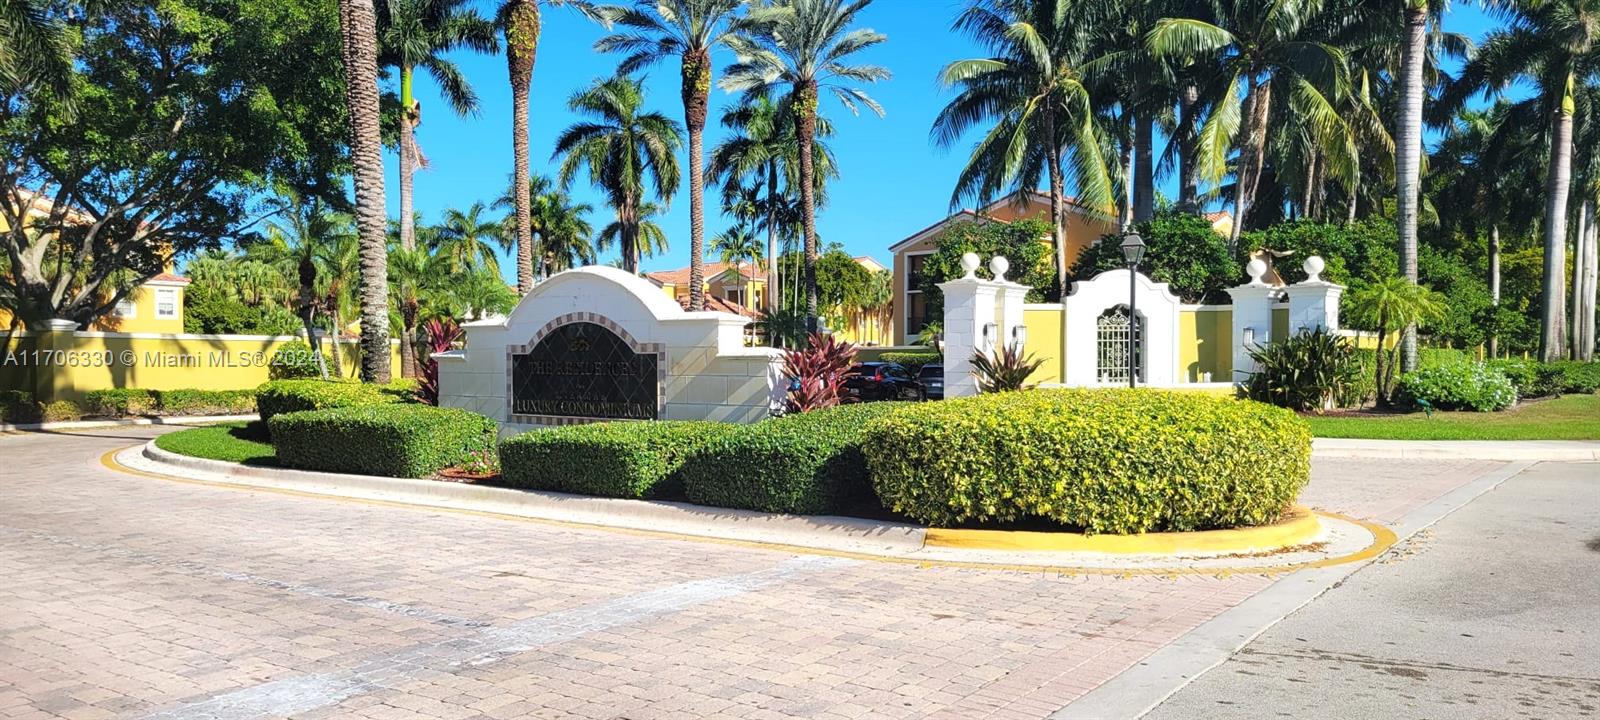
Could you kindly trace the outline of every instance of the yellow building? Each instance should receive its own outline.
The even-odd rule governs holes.
[[[766,306],[768,279],[765,267],[746,263],[737,268],[731,263],[712,262],[704,264],[706,309],[734,313],[757,320]],[[892,310],[879,314],[841,313],[843,322],[833,331],[841,340],[861,344],[888,344],[892,333]],[[687,309],[689,303],[690,269],[686,267],[673,270],[649,272],[644,276]],[[888,269],[870,256],[852,258],[870,272],[881,272]]]
[[[913,344],[926,323],[930,321],[920,287],[923,262],[937,251],[938,241],[944,232],[963,222],[988,223],[1010,223],[1022,219],[1050,220],[1050,199],[1047,193],[1029,190],[1015,192],[977,209],[963,209],[901,240],[890,247],[893,259],[895,321],[892,335],[897,345]],[[1069,197],[1066,201],[1065,261],[1069,269],[1080,254],[1103,236],[1118,231],[1115,219],[1093,210]],[[1219,233],[1227,234],[1231,228],[1232,217],[1224,211],[1205,215]],[[1040,240],[1048,243],[1049,237]]]

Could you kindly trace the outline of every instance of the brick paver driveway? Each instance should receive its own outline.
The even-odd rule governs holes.
[[[99,465],[102,452],[141,441],[158,430],[0,436],[0,717],[51,718],[743,718],[1042,718],[1191,629],[1274,581],[1265,576],[1106,577],[919,567],[660,538],[494,518],[181,483],[116,473]],[[1320,465],[1307,498],[1324,507],[1387,520],[1487,470],[1489,464],[1344,460]]]

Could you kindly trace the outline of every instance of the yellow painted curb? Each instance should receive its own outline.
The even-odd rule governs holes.
[[[1357,525],[1370,532],[1374,539],[1368,546],[1352,553],[1289,564],[1221,567],[1138,567],[1128,568],[1058,565],[1030,565],[952,560],[939,560],[821,549],[768,542],[695,536],[658,531],[633,529],[537,518],[461,508],[419,505],[405,502],[345,497],[285,488],[250,486],[150,472],[122,465],[114,457],[129,447],[103,453],[99,461],[106,469],[123,474],[193,485],[248,492],[260,492],[435,513],[449,513],[568,528],[603,531],[638,537],[649,537],[775,551],[826,556],[927,568],[951,568],[1063,575],[1097,575],[1123,577],[1200,575],[1222,577],[1244,574],[1281,575],[1304,569],[1328,567],[1370,560],[1382,554],[1398,541],[1392,530],[1375,523],[1325,511],[1320,514]]]
[[[1308,544],[1316,540],[1322,529],[1315,513],[1297,504],[1278,523],[1256,527],[1190,532],[1168,532],[1131,535],[1091,535],[1069,532],[1019,531],[928,528],[925,537],[926,546],[975,550],[1073,552],[1117,554],[1205,554],[1260,552]]]

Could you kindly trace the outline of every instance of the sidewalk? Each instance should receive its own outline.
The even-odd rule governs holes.
[[[1320,457],[1416,458],[1433,458],[1467,460],[1521,461],[1585,461],[1600,460],[1600,441],[1431,441],[1316,438],[1313,442],[1313,456]]]

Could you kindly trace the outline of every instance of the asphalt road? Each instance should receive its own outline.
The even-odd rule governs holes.
[[[1146,720],[1176,720],[1285,717],[1438,719],[1575,718],[1600,717],[1600,463],[1545,463],[1534,466],[1409,540],[1381,561],[1363,569],[1278,624],[1146,715]]]

